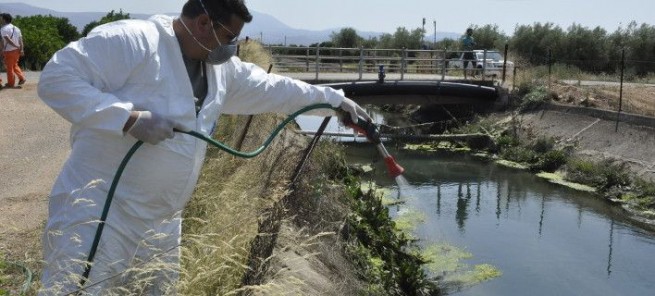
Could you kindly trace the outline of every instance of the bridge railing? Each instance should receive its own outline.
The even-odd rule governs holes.
[[[274,67],[277,72],[292,73],[314,73],[314,80],[319,80],[321,74],[334,73],[350,73],[355,75],[357,79],[361,80],[365,77],[376,77],[380,70],[380,66],[384,66],[384,74],[393,74],[401,80],[406,79],[406,74],[414,74],[420,76],[430,75],[432,79],[446,80],[446,75],[459,75],[463,74],[462,70],[449,66],[449,61],[460,58],[462,51],[434,50],[390,49],[350,48],[286,46],[274,46],[270,45],[266,47],[274,58]],[[481,76],[483,80],[487,76],[483,67]]]

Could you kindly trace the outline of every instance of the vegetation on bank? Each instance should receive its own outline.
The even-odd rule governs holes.
[[[533,170],[555,172],[563,176],[564,180],[589,186],[595,188],[597,193],[612,201],[621,203],[649,219],[655,219],[653,212],[655,208],[655,183],[637,176],[628,169],[625,163],[609,158],[598,161],[594,161],[574,155],[575,147],[553,138],[540,138],[530,141],[530,131],[526,130],[524,135],[515,132],[511,133],[506,132],[505,136],[518,140],[518,144],[519,150],[526,150],[538,153],[541,156],[528,162]],[[517,112],[531,110],[539,107],[557,96],[550,93],[543,85],[535,84],[530,87],[528,83],[524,94],[517,102],[518,108]],[[521,129],[520,122],[512,119],[510,130],[516,131]]]
[[[433,295],[438,294],[439,290],[434,281],[430,280],[425,271],[425,265],[429,263],[421,254],[411,238],[407,234],[396,227],[396,222],[390,217],[388,207],[383,204],[381,197],[372,190],[362,193],[359,182],[351,182],[349,187],[354,199],[352,211],[348,219],[349,230],[348,235],[357,239],[350,241],[348,249],[358,266],[360,266],[369,285],[365,295]]]

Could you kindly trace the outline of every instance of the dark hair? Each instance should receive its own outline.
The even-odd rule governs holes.
[[[203,4],[206,9],[211,19],[223,23],[230,23],[232,15],[235,15],[247,23],[251,21],[253,17],[246,6],[244,0],[189,0],[184,4],[182,11],[182,15],[193,18],[205,13],[203,9]]]
[[[6,24],[7,23],[11,23],[13,19],[11,15],[12,14],[7,13],[4,13],[0,14],[0,15]]]

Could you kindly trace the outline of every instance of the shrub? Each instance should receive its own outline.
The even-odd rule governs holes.
[[[598,189],[601,192],[606,192],[615,187],[622,187],[630,185],[630,176],[623,164],[615,164],[610,160],[604,160],[598,163],[582,160],[573,160],[568,163],[567,170],[567,180],[574,182],[591,185]]]
[[[540,157],[538,162],[530,168],[535,171],[540,171],[553,172],[560,168],[563,165],[567,163],[568,158],[565,152],[561,150],[550,150],[545,153]]]
[[[518,146],[519,142],[517,138],[509,135],[504,135],[497,138],[496,141],[497,146],[501,149],[503,149],[514,146]]]
[[[638,195],[645,196],[655,196],[655,184],[651,182],[647,181],[644,180],[640,178],[636,178],[634,182],[634,190],[640,194]]]
[[[532,146],[532,148],[535,152],[540,153],[546,153],[554,149],[555,144],[555,140],[553,138],[541,137],[539,137]]]
[[[549,100],[549,92],[545,86],[537,86],[524,96],[521,101],[520,106],[520,110],[531,110],[539,107]]]
[[[533,151],[528,148],[523,147],[519,146],[514,146],[503,149],[500,154],[501,158],[516,162],[523,163],[535,163],[538,159],[538,155]]]

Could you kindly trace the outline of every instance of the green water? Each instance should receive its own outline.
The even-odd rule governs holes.
[[[356,145],[348,148],[350,162],[373,163],[374,172],[367,178],[387,190],[387,199],[401,201],[388,207],[399,220],[399,224],[416,237],[425,254],[435,261],[426,268],[433,276],[438,277],[441,285],[449,295],[655,295],[655,233],[645,226],[627,219],[623,211],[592,195],[549,183],[531,174],[486,163],[460,154],[427,155],[415,152],[399,151],[387,145],[390,152],[405,169],[404,177],[409,184],[399,187],[395,181],[388,178],[384,166],[373,146],[367,145]]]

